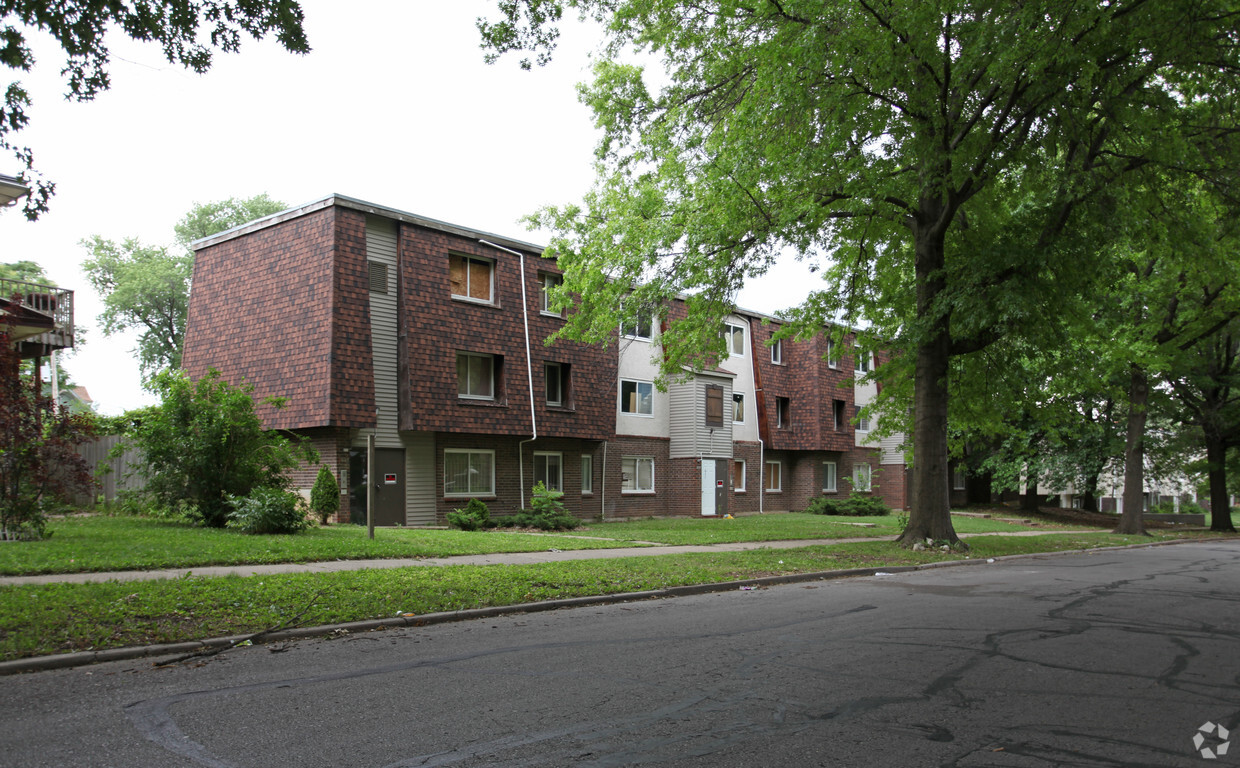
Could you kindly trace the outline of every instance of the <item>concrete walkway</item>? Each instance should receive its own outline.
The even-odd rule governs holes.
[[[0,577],[0,586],[34,585],[55,583],[124,582],[183,578],[187,576],[259,576],[288,573],[325,573],[374,569],[460,565],[476,565],[525,564],[666,555],[688,553],[737,552],[761,549],[788,549],[812,546],[829,546],[847,543],[891,540],[889,536],[869,537],[722,543],[713,545],[657,546],[584,550],[564,550],[550,549],[536,552],[502,553],[431,558],[374,559],[224,566],[210,566],[142,571],[137,570]],[[1059,530],[1040,530],[997,533],[960,534],[961,538],[984,535],[1021,536],[1035,536],[1072,532]]]

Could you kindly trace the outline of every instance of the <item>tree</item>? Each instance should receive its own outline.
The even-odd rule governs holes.
[[[310,508],[318,517],[322,525],[326,525],[329,519],[338,511],[340,504],[340,489],[333,472],[325,465],[321,465],[314,484],[311,489]]]
[[[209,527],[224,527],[231,511],[229,497],[245,497],[258,488],[286,488],[289,482],[286,472],[302,462],[318,462],[318,456],[311,445],[297,436],[263,430],[261,420],[254,412],[251,385],[234,386],[221,379],[219,372],[212,370],[195,384],[179,371],[164,371],[154,376],[154,387],[161,397],[161,404],[141,414],[125,438],[144,453],[147,476],[146,489],[156,500],[171,509],[185,509],[190,517]],[[282,398],[267,401],[282,408]]]
[[[79,0],[53,4],[42,0],[7,0],[0,4],[0,65],[26,73],[36,64],[27,42],[27,35],[48,33],[58,42],[66,57],[62,73],[67,82],[66,99],[87,102],[110,87],[108,33],[120,33],[134,40],[157,43],[170,63],[180,64],[201,75],[211,67],[215,51],[230,53],[239,50],[243,34],[259,40],[271,33],[288,52],[305,53],[310,50],[302,27],[304,14],[296,0],[204,0],[193,4],[163,0],[140,0],[102,3]],[[0,109],[0,149],[12,153],[24,167],[18,180],[33,186],[25,204],[25,215],[32,220],[46,210],[55,185],[35,170],[32,150],[14,143],[13,135],[29,125],[31,98],[20,82],[14,80],[6,87]]]
[[[1237,17],[1229,0],[1120,0],[1098,3],[884,0],[880,2],[732,0],[690,4],[664,0],[503,0],[500,21],[478,23],[492,56],[517,49],[548,55],[564,8],[573,8],[603,24],[609,36],[592,84],[580,88],[603,133],[598,150],[598,180],[583,204],[543,209],[531,223],[549,227],[566,281],[554,293],[563,306],[580,297],[563,333],[595,342],[610,337],[619,322],[687,293],[688,318],[672,325],[663,338],[664,370],[671,374],[719,345],[717,330],[744,278],[761,273],[788,247],[822,265],[829,286],[793,313],[788,333],[813,334],[838,315],[855,324],[866,318],[905,363],[885,368],[914,376],[913,478],[910,519],[901,542],[930,538],[957,541],[948,510],[948,383],[951,361],[1015,334],[1032,339],[1059,322],[1058,311],[1093,286],[1107,245],[1129,213],[1122,205],[1132,175],[1148,166],[1215,179],[1235,158],[1235,113],[1240,55],[1232,44]],[[627,48],[655,56],[666,72],[660,91],[650,91],[641,66],[618,60]]]
[[[175,225],[176,249],[144,245],[136,238],[127,238],[119,243],[96,235],[81,243],[93,256],[82,265],[89,281],[103,297],[105,308],[100,317],[105,335],[136,328],[140,333],[137,350],[145,380],[165,368],[179,368],[185,328],[193,258],[189,245],[194,241],[282,210],[287,206],[264,193],[247,199],[230,198],[226,200],[196,205]]]
[[[8,328],[0,327],[0,529],[6,536],[37,539],[43,537],[46,507],[52,502],[71,502],[74,494],[90,492],[96,484],[85,459],[74,449],[95,435],[94,420],[86,415],[55,411],[51,398],[36,392],[18,373],[18,357],[9,340]]]

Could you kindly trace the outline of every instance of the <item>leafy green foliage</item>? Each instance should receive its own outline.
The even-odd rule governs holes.
[[[1179,514],[1196,514],[1207,515],[1208,511],[1191,500],[1181,500],[1178,511]],[[1163,500],[1150,509],[1150,513],[1161,514],[1175,514],[1177,511],[1173,500]]]
[[[57,412],[50,398],[33,391],[30,381],[18,375],[18,357],[9,341],[8,328],[0,326],[0,530],[9,538],[38,539],[44,536],[47,511],[58,503],[69,503],[75,494],[90,494],[95,489],[95,482],[85,461],[74,449],[95,435],[95,425],[91,416],[64,411]]]
[[[488,506],[481,500],[475,498],[469,500],[464,509],[454,509],[446,514],[446,518],[449,525],[464,531],[475,531],[494,527],[495,523],[491,520]]]
[[[337,512],[340,506],[340,488],[333,472],[325,464],[321,466],[311,491],[310,508],[318,518],[321,524],[326,525],[329,518]]]
[[[581,525],[580,520],[566,510],[562,501],[564,494],[560,491],[547,489],[540,480],[532,487],[531,510],[523,510],[512,518],[517,526],[537,528],[543,530],[572,530]]]
[[[80,243],[92,256],[82,264],[89,282],[104,297],[104,309],[100,316],[105,336],[133,329],[139,331],[137,352],[145,381],[160,370],[179,368],[184,338],[193,259],[189,244],[195,240],[282,210],[286,205],[263,194],[247,199],[230,198],[223,201],[195,205],[175,226],[178,249],[144,245],[134,237],[118,242],[96,235]]]
[[[840,516],[883,516],[890,515],[892,510],[878,497],[853,491],[847,498],[822,496],[812,499],[804,511],[809,514]]]
[[[201,74],[210,69],[215,51],[230,53],[239,50],[243,33],[257,40],[271,34],[289,52],[307,53],[310,49],[302,27],[303,13],[296,0],[207,0],[192,4],[171,4],[154,0],[140,0],[124,3],[71,1],[51,4],[42,0],[15,0],[0,5],[0,66],[27,73],[35,64],[33,52],[27,43],[27,36],[50,34],[66,54],[61,74],[67,79],[67,99],[87,102],[110,87],[108,33],[120,33],[135,40],[157,42],[168,61]],[[31,97],[19,81],[9,83],[0,104],[0,149],[12,153],[24,167],[18,179],[34,187],[25,204],[25,215],[32,220],[45,211],[56,186],[35,171],[32,150],[13,143],[12,135],[29,125]]]
[[[234,386],[223,380],[215,369],[195,383],[181,372],[164,371],[156,376],[153,383],[162,400],[160,406],[148,410],[127,435],[128,441],[144,453],[148,478],[146,489],[161,503],[173,509],[184,505],[191,518],[210,527],[224,527],[230,511],[228,497],[247,497],[258,487],[287,488],[289,481],[287,472],[301,462],[318,462],[318,455],[309,443],[296,436],[265,430],[254,410],[251,385]],[[279,408],[283,401],[271,400]]]
[[[228,496],[228,501],[232,509],[227,518],[227,527],[248,534],[293,534],[305,530],[310,524],[306,514],[305,502],[299,494],[288,490],[272,487],[258,487],[245,497]]]

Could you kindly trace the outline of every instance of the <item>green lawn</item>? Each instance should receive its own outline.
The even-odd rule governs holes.
[[[223,565],[380,558],[439,557],[469,554],[607,548],[636,545],[625,542],[498,532],[473,533],[460,531],[393,528],[376,529],[375,540],[368,540],[365,527],[350,525],[319,526],[295,535],[252,536],[226,529],[207,529],[182,523],[141,517],[96,515],[51,520],[47,529],[53,534],[44,541],[0,544],[0,575],[160,569]]]
[[[747,552],[691,554],[516,566],[459,566],[249,577],[191,577],[150,582],[67,584],[0,588],[0,659],[251,633],[282,624],[299,615],[295,625],[306,626],[561,598],[638,591],[681,585],[857,567],[887,567],[947,560],[1150,542],[1152,538],[1078,532],[1034,537],[972,537],[968,554],[907,550],[887,541]]]
[[[896,537],[902,529],[902,517],[898,515],[871,517],[834,517],[797,513],[772,513],[732,518],[690,518],[642,519],[591,524],[580,529],[576,533],[625,541],[644,541],[675,545],[700,545],[738,542],[833,538]],[[1041,524],[1035,528],[1020,523],[1023,518],[1006,519],[954,516],[953,524],[957,533],[983,533],[1031,530],[1078,530],[1072,526]],[[874,524],[873,528],[856,524]]]

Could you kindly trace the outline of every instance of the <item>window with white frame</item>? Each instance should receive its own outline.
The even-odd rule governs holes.
[[[872,368],[872,354],[864,351],[859,351],[857,354],[857,359],[856,368],[859,373],[868,373]]]
[[[562,312],[553,309],[549,289],[562,284],[562,277],[549,273],[540,273],[539,280],[541,286],[540,295],[540,313],[557,317],[562,317]]]
[[[732,419],[734,423],[744,423],[745,419],[745,412],[744,395],[741,393],[733,393],[732,397],[733,401],[733,410]]]
[[[743,356],[745,352],[745,330],[744,326],[730,323],[725,324],[724,336],[729,355],[734,356]]]
[[[581,458],[581,492],[584,494],[593,494],[593,457],[589,455],[583,455]]]
[[[735,459],[732,464],[732,483],[734,491],[739,493],[746,491],[746,462],[742,459]]]
[[[954,490],[966,490],[967,486],[966,473],[965,468],[961,465],[957,465],[954,469],[952,474]]]
[[[567,407],[570,402],[570,392],[569,381],[570,365],[549,361],[544,363],[546,404],[550,406]]]
[[[456,357],[458,384],[458,396],[463,399],[495,400],[495,377],[496,361],[494,355],[458,351]]]
[[[654,457],[622,457],[621,465],[622,477],[622,492],[629,493],[654,493]]]
[[[444,449],[444,495],[450,497],[495,495],[494,466],[494,450],[468,450]]]
[[[839,365],[838,357],[835,351],[835,346],[832,340],[827,339],[826,346],[826,357],[829,368],[834,369],[838,369]]]
[[[620,412],[625,413],[647,416],[653,415],[653,382],[622,379],[620,383]]]
[[[493,284],[494,261],[451,253],[449,257],[451,293],[453,297],[488,303],[494,303]]]
[[[857,406],[856,421],[856,431],[863,432],[868,432],[870,429],[868,417],[861,414],[861,406]]]
[[[764,468],[764,489],[768,492],[778,492],[782,490],[782,462],[778,460],[766,460]]]
[[[771,354],[771,362],[774,364],[779,365],[783,364],[782,339],[776,339],[772,344],[770,348]]]
[[[534,452],[534,483],[542,482],[547,490],[563,491],[563,471],[562,454],[557,452]]]
[[[833,461],[822,461],[822,475],[823,479],[822,490],[825,492],[837,492],[837,462]]]
[[[853,466],[853,489],[857,491],[867,492],[872,490],[871,479],[871,466],[867,463],[860,463]]]
[[[652,318],[648,316],[644,318],[641,318],[630,324],[621,325],[621,335],[628,338],[648,341],[652,339]]]

